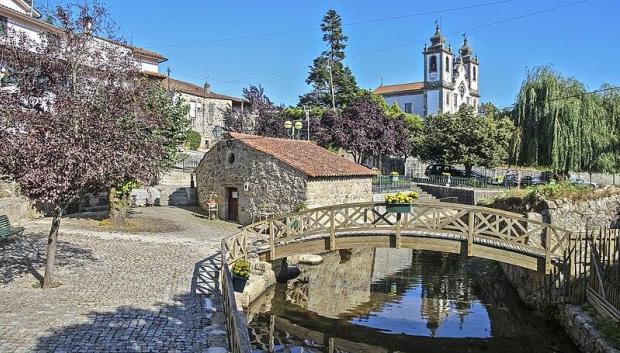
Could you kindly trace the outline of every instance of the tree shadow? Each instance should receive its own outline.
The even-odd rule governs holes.
[[[205,352],[213,338],[213,334],[209,314],[204,310],[200,295],[190,293],[176,296],[173,303],[168,304],[160,303],[151,309],[140,308],[129,306],[121,306],[112,311],[100,312],[89,312],[88,317],[88,322],[54,329],[48,334],[40,338],[32,351],[39,352]]]
[[[23,274],[30,273],[38,280],[42,281],[42,276],[36,269],[45,266],[47,246],[45,238],[40,235],[29,235],[25,234],[6,241],[0,241],[0,284],[7,284]],[[91,250],[78,247],[66,241],[59,241],[56,256],[56,266],[60,267],[64,266],[73,267],[81,266],[86,261],[95,261]]]

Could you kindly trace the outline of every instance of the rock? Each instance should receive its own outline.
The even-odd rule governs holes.
[[[323,261],[323,257],[319,255],[309,254],[300,254],[299,257],[298,261],[300,264],[311,265],[318,265],[322,263]]]

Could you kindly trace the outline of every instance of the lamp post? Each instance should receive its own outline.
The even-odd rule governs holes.
[[[212,133],[215,140],[216,141],[220,140],[223,136],[225,134],[223,133],[228,131],[229,130],[221,126],[216,126],[212,129]],[[227,138],[225,142],[226,148],[230,149],[232,147],[232,143],[230,139],[231,138]]]
[[[292,139],[299,139],[301,131],[302,127],[303,129],[303,124],[301,120],[296,120],[292,121],[288,120],[284,122],[284,128],[288,130],[287,131],[288,136]]]

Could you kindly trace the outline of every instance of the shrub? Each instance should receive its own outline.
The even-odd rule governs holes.
[[[193,150],[197,150],[200,147],[201,143],[201,136],[198,132],[191,130],[190,130],[187,135],[186,139],[186,143],[189,149]]]
[[[248,260],[243,259],[239,259],[233,263],[232,270],[232,272],[235,276],[247,279],[250,277],[250,264]]]

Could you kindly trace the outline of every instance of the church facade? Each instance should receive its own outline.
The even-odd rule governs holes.
[[[445,37],[441,34],[440,27],[437,25],[435,33],[431,38],[431,46],[426,45],[423,52],[424,64],[424,81],[389,85],[380,85],[374,92],[384,97],[386,103],[390,106],[395,103],[406,113],[416,114],[422,117],[442,113],[456,113],[462,105],[473,106],[477,112],[480,104],[479,79],[479,62],[465,37],[462,47],[458,51],[458,57],[454,54],[450,45],[446,43]]]

